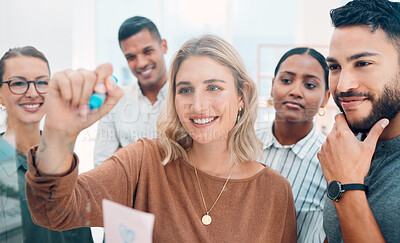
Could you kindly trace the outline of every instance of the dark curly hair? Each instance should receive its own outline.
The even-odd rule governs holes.
[[[397,48],[400,54],[400,3],[386,0],[354,0],[341,7],[331,10],[330,13],[332,23],[335,28],[347,26],[362,25],[372,26],[371,32],[373,32],[380,28],[387,34],[388,40],[394,44]]]
[[[125,20],[121,25],[119,29],[118,37],[118,41],[120,42],[138,33],[144,29],[146,29],[149,31],[153,38],[159,42],[161,42],[161,37],[159,32],[155,24],[149,19],[145,17],[139,16],[135,16]]]

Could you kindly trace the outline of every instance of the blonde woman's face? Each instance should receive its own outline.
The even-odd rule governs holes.
[[[179,119],[185,129],[195,142],[203,144],[209,143],[215,141],[227,140],[230,131],[236,122],[239,106],[243,106],[243,102],[241,98],[237,93],[234,78],[229,69],[210,58],[205,56],[196,56],[187,58],[181,65],[176,76],[176,82],[175,105]]]

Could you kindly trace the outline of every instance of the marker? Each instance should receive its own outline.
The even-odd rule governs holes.
[[[107,94],[100,94],[95,92],[95,93],[91,94],[93,95],[89,98],[89,108],[90,110],[94,110],[100,108],[104,102],[107,96]],[[116,84],[118,81],[118,80],[115,76],[111,76],[115,79]]]

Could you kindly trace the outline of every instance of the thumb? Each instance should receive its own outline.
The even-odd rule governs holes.
[[[105,85],[107,91],[107,95],[106,99],[103,104],[99,109],[100,114],[105,114],[109,112],[117,103],[123,95],[124,93],[122,89],[117,85],[115,79],[111,76],[110,76],[106,78]]]
[[[385,118],[380,120],[371,128],[371,129],[366,138],[364,141],[364,143],[368,144],[374,147],[375,147],[376,143],[377,143],[378,139],[387,125],[389,124],[389,120]]]
[[[107,78],[112,75],[113,71],[113,68],[111,64],[107,63],[106,63],[98,66],[94,71],[96,73],[97,77],[96,85],[94,89],[94,91],[98,93],[103,94],[106,92],[106,85]]]

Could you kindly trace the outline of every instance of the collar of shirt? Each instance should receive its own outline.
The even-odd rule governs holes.
[[[13,174],[21,167],[25,169],[25,172],[27,169],[26,156],[22,154],[21,154],[11,145],[5,140],[2,137],[3,134],[0,134],[0,167],[7,175],[11,175]],[[17,162],[15,163],[8,163],[6,162],[11,161],[13,160]]]
[[[17,169],[21,169],[19,168],[22,167],[22,169],[26,172],[28,168],[27,161],[27,157],[24,155],[18,152],[17,153]]]
[[[168,81],[167,81],[160,90],[157,95],[157,100],[155,104],[159,103],[160,99],[162,101],[164,101],[167,95],[168,91]],[[143,99],[145,99],[150,102],[147,98],[147,97],[144,96],[139,84],[138,82],[136,85],[135,83],[135,88],[134,93],[135,91],[136,100]]]
[[[272,146],[276,147],[277,148],[288,148],[292,150],[300,159],[303,159],[307,154],[307,153],[311,148],[313,144],[313,142],[308,142],[313,140],[317,139],[316,135],[316,131],[315,124],[313,124],[312,130],[302,139],[295,144],[291,145],[281,145],[278,140],[277,140],[273,134],[272,125],[273,127],[273,122],[268,122],[265,128],[262,129],[264,134],[263,136],[259,136],[264,145],[263,146],[263,150],[267,149]]]
[[[4,139],[2,137],[4,133],[1,133],[0,136],[0,164],[5,164],[1,162],[5,162],[11,160],[16,160],[16,167],[2,168],[8,173],[13,173],[21,167],[22,167],[26,172],[28,168],[27,165],[27,160],[26,156],[20,153],[11,145]]]
[[[166,81],[166,82],[159,92],[157,96],[157,99],[160,100],[165,100],[165,99],[167,96],[169,85],[168,86],[168,81]]]
[[[400,136],[396,137],[396,138],[386,141],[379,142],[377,143],[375,152],[376,154],[381,153],[393,153],[398,151],[400,147]]]

